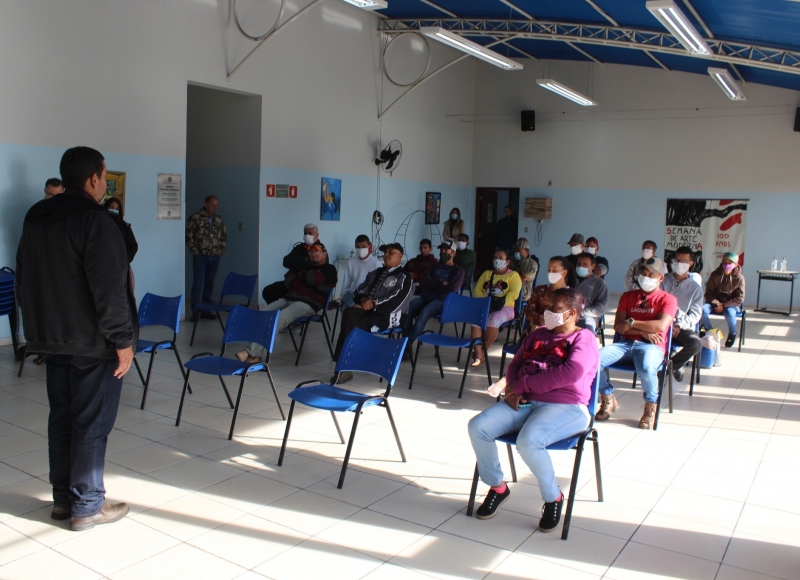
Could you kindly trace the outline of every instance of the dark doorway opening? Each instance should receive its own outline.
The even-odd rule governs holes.
[[[473,247],[477,257],[475,272],[475,280],[483,272],[492,268],[493,255],[501,242],[497,237],[499,220],[505,218],[504,209],[506,205],[510,207],[517,224],[509,237],[515,240],[518,236],[519,202],[519,188],[492,188],[482,187],[476,189],[476,198],[475,231],[473,237]]]

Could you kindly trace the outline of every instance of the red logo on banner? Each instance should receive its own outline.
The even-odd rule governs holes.
[[[289,191],[289,198],[297,198],[298,194],[298,187],[296,186],[291,186],[290,184]]]
[[[271,198],[269,197],[274,198],[275,196],[275,185],[273,184],[267,184],[266,187],[266,197]]]
[[[738,213],[730,217],[723,222],[720,227],[720,231],[726,231],[734,226],[742,223],[742,214]]]

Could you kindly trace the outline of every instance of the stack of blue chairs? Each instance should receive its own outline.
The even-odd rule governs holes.
[[[16,301],[14,283],[15,285],[15,274],[10,268],[5,267],[0,270],[0,316],[9,316],[9,322],[15,356],[18,355],[17,329],[18,324],[17,317]]]

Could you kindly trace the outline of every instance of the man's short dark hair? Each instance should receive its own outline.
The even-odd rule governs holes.
[[[60,164],[60,172],[64,187],[75,189],[81,189],[90,178],[94,175],[102,175],[104,159],[103,155],[97,150],[83,146],[78,146],[67,150],[63,155]]]
[[[513,212],[513,208],[509,205],[505,205],[507,206],[504,206],[504,210],[507,209],[511,209]]]
[[[680,254],[687,254],[689,255],[691,260],[694,260],[694,253],[692,249],[690,247],[686,246],[681,246],[674,251],[675,255]]]
[[[457,237],[457,240],[463,238],[464,238],[468,243],[470,239],[468,235],[464,233],[460,233]]]
[[[647,245],[652,245],[656,251],[658,248],[657,243],[651,240],[647,240],[643,242],[642,247],[643,247]]]
[[[432,247],[432,243],[430,239],[425,238],[421,240],[419,245],[421,246],[426,244],[431,247]]]
[[[595,255],[591,254],[587,252],[582,252],[582,253],[577,254],[576,259],[587,258],[591,261],[591,263],[596,265],[597,261]]]
[[[45,184],[45,187],[63,187],[63,183],[61,179],[53,177],[48,179]]]
[[[204,203],[208,203],[210,200],[215,199],[213,200],[218,200],[218,198],[214,195],[209,195],[205,197],[204,202]]]
[[[355,242],[356,244],[365,242],[369,243],[370,241],[369,237],[363,234],[356,237]]]

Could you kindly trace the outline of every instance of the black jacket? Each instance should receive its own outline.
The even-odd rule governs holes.
[[[296,269],[310,264],[309,254],[308,251],[309,246],[299,241],[283,259],[283,267],[289,269]],[[326,263],[329,263],[329,257],[326,257]],[[318,240],[317,244],[322,244],[322,242]]]
[[[398,266],[391,272],[384,266],[367,274],[365,281],[359,286],[355,293],[354,298],[355,303],[359,304],[362,298],[371,298],[374,302],[374,308],[373,312],[385,317],[387,328],[400,326],[402,316],[407,312],[409,303],[413,295],[413,282],[410,273]]]
[[[125,242],[118,225],[109,212],[80,192],[71,191],[36,203],[26,215],[17,256],[16,291],[22,310],[25,337],[30,352],[74,355],[98,358],[117,358],[116,350],[136,346],[138,331],[138,317],[129,277],[129,265]]]

